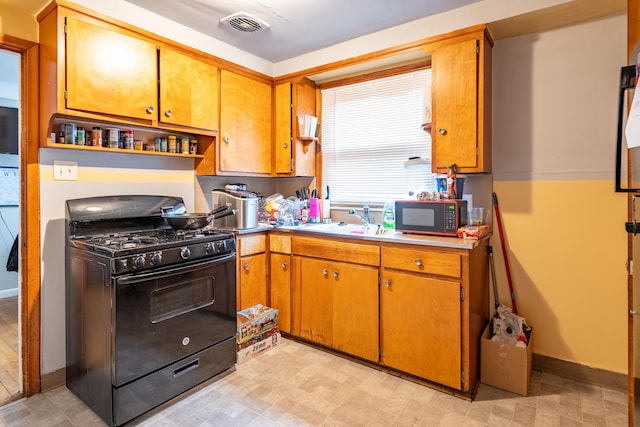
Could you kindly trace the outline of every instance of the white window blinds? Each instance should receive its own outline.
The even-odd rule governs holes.
[[[388,199],[409,198],[409,191],[435,190],[435,177],[430,173],[431,139],[428,133],[423,130],[425,90],[430,91],[431,81],[431,70],[427,69],[400,75],[328,89],[322,91],[322,125],[323,185],[330,185],[332,201],[339,203],[382,203]],[[410,171],[405,168],[405,161],[416,155],[427,160],[427,164],[416,173],[415,167]]]

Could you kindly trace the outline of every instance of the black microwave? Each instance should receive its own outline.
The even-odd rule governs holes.
[[[456,236],[458,228],[467,224],[467,201],[459,199],[444,199],[442,200],[395,200],[395,206],[396,220],[395,227],[396,231],[400,231],[406,233],[413,233],[446,236]]]

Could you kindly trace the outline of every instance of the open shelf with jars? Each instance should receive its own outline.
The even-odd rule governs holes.
[[[50,122],[48,134],[42,146],[48,148],[97,151],[98,152],[148,155],[193,158],[195,163],[195,170],[197,175],[215,175],[215,142],[217,132],[207,131],[203,133],[191,132],[181,129],[153,127],[119,123],[62,115],[54,115]],[[75,125],[75,141],[69,142],[72,134],[67,132],[67,125]],[[119,130],[119,137],[110,139],[110,135],[114,128]],[[170,148],[170,137],[175,137],[176,141],[175,150]],[[182,151],[181,141],[188,141],[189,148]],[[95,128],[101,137],[94,137],[93,132]],[[131,140],[127,141],[126,135],[127,131],[132,131],[129,135]],[[78,139],[78,134],[84,134],[84,138]]]

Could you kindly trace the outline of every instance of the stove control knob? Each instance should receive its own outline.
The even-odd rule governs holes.
[[[185,260],[189,258],[191,254],[191,252],[189,248],[188,247],[184,247],[180,250],[180,254],[181,258]]]
[[[223,253],[226,251],[225,242],[224,240],[219,240],[221,241],[217,241],[216,244],[218,251],[218,253]]]
[[[151,257],[150,261],[151,265],[158,265],[161,263],[162,259],[162,252],[159,251],[152,254]]]
[[[145,265],[145,255],[137,255],[133,260],[133,267],[134,269],[143,268]]]
[[[205,253],[208,255],[215,254],[215,248],[213,244],[214,243],[207,243],[205,246]]]

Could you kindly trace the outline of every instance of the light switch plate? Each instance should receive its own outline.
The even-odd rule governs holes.
[[[73,181],[78,181],[78,171],[77,162],[69,161],[64,161],[54,160],[53,163],[54,180]]]

